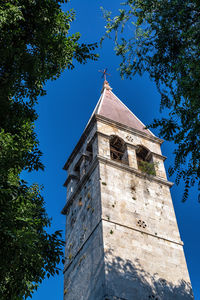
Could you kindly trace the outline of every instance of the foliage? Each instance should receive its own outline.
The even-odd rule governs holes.
[[[39,97],[45,94],[44,86],[47,80],[58,78],[62,71],[66,68],[70,69],[74,68],[74,60],[80,63],[84,63],[89,59],[96,59],[97,55],[90,52],[95,49],[96,44],[79,44],[80,33],[68,35],[71,23],[75,16],[73,11],[63,12],[60,5],[67,1],[47,0],[6,0],[0,2],[0,92],[0,230],[0,242],[1,246],[0,253],[1,264],[0,271],[0,299],[23,299],[31,295],[45,277],[58,273],[58,265],[62,252],[63,243],[60,230],[50,235],[47,230],[50,225],[50,220],[45,211],[45,206],[40,187],[36,184],[31,186],[21,178],[21,172],[25,170],[30,172],[44,169],[41,159],[41,153],[34,128],[34,123],[37,118],[35,107]]]
[[[45,94],[43,87],[44,83],[49,79],[56,79],[65,68],[71,69],[74,68],[73,59],[81,63],[85,63],[89,59],[94,59],[98,56],[89,52],[94,49],[96,45],[94,44],[87,45],[77,43],[80,37],[79,33],[68,35],[70,24],[73,20],[75,16],[74,11],[63,12],[60,5],[66,1],[46,0],[42,1],[38,0],[10,0],[0,2],[0,52],[1,62],[0,67],[1,97],[12,97],[18,101],[28,97],[32,103],[36,101],[37,97]]]
[[[1,225],[0,239],[1,245],[0,254],[2,263],[0,269],[0,299],[18,299],[27,298],[38,286],[45,277],[45,275],[49,276],[59,272],[57,265],[62,254],[62,248],[64,244],[61,239],[61,232],[57,231],[52,234],[48,234],[45,228],[50,225],[50,221],[45,211],[44,202],[37,185],[28,187],[22,179],[17,185],[11,184],[6,188],[1,191]],[[10,173],[10,181],[17,179]]]
[[[149,175],[154,175],[155,177],[156,173],[155,170],[156,164],[154,163],[149,162],[140,160],[139,162],[138,160],[138,166],[139,170],[140,170],[144,173],[148,174]]]
[[[150,78],[154,80],[161,96],[161,110],[167,109],[168,117],[155,120],[149,127],[154,128],[159,128],[160,134],[163,138],[169,141],[173,141],[176,145],[174,166],[169,169],[169,175],[176,173],[176,183],[178,184],[181,178],[185,181],[185,188],[183,200],[187,200],[189,187],[194,185],[195,181],[199,179],[200,175],[200,83],[200,44],[199,40],[200,20],[200,6],[198,1],[194,0],[170,0],[166,1],[152,0],[129,0],[124,3],[117,16],[112,19],[111,12],[103,11],[107,22],[106,29],[106,36],[112,37],[111,33],[115,33],[115,48],[116,54],[122,58],[120,66],[121,76],[132,78],[136,73],[141,74],[148,72]]]

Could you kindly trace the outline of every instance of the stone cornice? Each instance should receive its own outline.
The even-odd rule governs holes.
[[[110,165],[119,169],[123,169],[131,173],[133,173],[139,177],[148,179],[148,180],[157,182],[168,186],[171,187],[173,186],[173,183],[160,177],[147,174],[143,173],[140,171],[125,164],[109,159],[103,157],[99,155],[97,157],[99,161],[105,164]]]
[[[104,218],[102,218],[103,221],[114,224],[115,225],[116,225],[127,228],[128,229],[130,229],[144,234],[149,235],[153,237],[167,241],[178,245],[182,246],[184,245],[183,241],[177,241],[165,238],[165,237],[153,234],[147,231],[142,230],[132,226],[128,226],[111,220],[108,220]]]

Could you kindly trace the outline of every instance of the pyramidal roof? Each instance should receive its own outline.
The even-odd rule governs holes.
[[[94,110],[90,119],[91,119],[94,114],[97,114],[107,118],[111,120],[122,124],[142,132],[149,135],[154,136],[154,135],[150,130],[146,129],[145,130],[145,125],[132,113],[125,104],[121,102],[119,98],[112,92],[112,88],[110,87],[108,82],[105,79],[100,98]]]

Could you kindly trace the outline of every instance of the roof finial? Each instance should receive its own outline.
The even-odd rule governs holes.
[[[108,73],[107,72],[107,68],[103,70],[99,70],[99,72],[104,73],[102,75],[102,79],[104,76],[104,81],[106,81],[106,75],[112,76]]]
[[[103,70],[99,70],[99,72],[104,73],[102,75],[102,79],[104,76],[104,82],[103,87],[101,92],[103,92],[104,89],[111,90],[113,89],[109,86],[108,80],[107,82],[106,77],[106,75],[112,76],[108,73],[107,72],[107,68]]]

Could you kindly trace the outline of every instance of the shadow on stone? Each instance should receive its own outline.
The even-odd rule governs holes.
[[[163,300],[194,300],[194,299],[190,283],[188,283],[183,280],[181,280],[175,283],[166,280],[160,277],[157,273],[153,275],[143,269],[141,264],[138,258],[134,263],[129,260],[124,260],[120,257],[115,257],[112,255],[113,251],[111,250],[107,250],[105,256],[106,287],[106,294],[104,298],[106,300]]]

